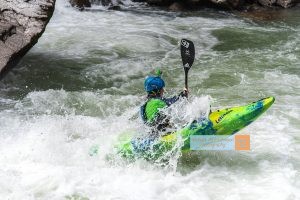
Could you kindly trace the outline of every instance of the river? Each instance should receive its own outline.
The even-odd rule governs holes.
[[[253,19],[233,13],[210,10],[176,13],[148,7],[128,1],[123,11],[106,10],[100,6],[94,6],[89,11],[79,12],[70,7],[64,1],[58,0],[55,13],[39,41],[22,60],[0,83],[0,199],[77,199],[127,199],[139,199],[152,200],[165,199],[206,200],[273,199],[286,200],[300,199],[300,15],[299,8],[279,12],[279,17],[271,20]],[[178,43],[182,37],[194,41],[196,49],[196,59],[189,73],[190,100],[182,107],[189,112],[182,112],[187,122],[202,111],[205,112],[210,104],[214,109],[246,104],[267,96],[274,96],[276,100],[273,106],[255,122],[239,133],[251,135],[251,151],[201,151],[191,158],[176,158],[167,166],[162,166],[141,160],[133,163],[111,163],[107,159],[117,137],[126,130],[138,127],[141,122],[138,118],[139,107],[145,99],[143,84],[144,78],[159,67],[162,71],[166,84],[167,95],[172,95],[181,91],[184,84],[184,76]],[[91,157],[88,152],[94,144],[99,145],[99,154]]]

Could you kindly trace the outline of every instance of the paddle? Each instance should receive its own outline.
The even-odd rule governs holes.
[[[181,56],[183,64],[185,75],[185,87],[188,91],[188,72],[190,68],[191,68],[194,61],[195,55],[195,49],[194,45],[192,41],[186,39],[182,39],[181,42]]]

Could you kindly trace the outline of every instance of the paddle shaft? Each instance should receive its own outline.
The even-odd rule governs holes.
[[[185,76],[185,89],[188,90],[188,74],[189,68],[184,68]]]

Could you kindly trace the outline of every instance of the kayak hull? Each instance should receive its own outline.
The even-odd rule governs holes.
[[[246,105],[218,110],[210,113],[208,119],[202,119],[196,120],[182,129],[178,131],[156,139],[147,138],[141,139],[135,138],[130,134],[121,135],[116,146],[117,152],[123,157],[134,159],[135,158],[142,157],[148,159],[156,159],[175,148],[176,148],[181,141],[180,147],[182,151],[190,151],[190,135],[232,135],[236,133],[253,122],[262,114],[274,103],[275,99],[274,97],[268,97]]]

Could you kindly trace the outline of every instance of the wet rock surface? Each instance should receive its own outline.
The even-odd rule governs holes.
[[[276,9],[281,8],[287,8],[292,7],[300,3],[300,0],[131,0],[134,2],[144,2],[151,6],[159,6],[164,7],[172,11],[196,10],[200,8],[206,7],[219,9],[248,11],[249,10],[257,10],[257,8],[267,9],[274,8]],[[120,9],[123,2],[128,0],[69,0],[72,6],[79,8],[82,10],[86,7],[90,7],[92,3],[98,5],[106,6],[110,9],[116,9],[116,10]]]
[[[150,5],[161,6],[165,6],[171,8],[171,10],[175,10],[179,10],[177,8],[178,7],[177,4],[184,5],[185,10],[186,9],[194,9],[197,7],[210,7],[226,9],[234,9],[245,10],[252,5],[257,5],[262,7],[275,8],[288,8],[300,3],[300,0],[257,0],[253,1],[249,0],[184,0],[186,1],[178,0],[134,0],[132,1],[141,2],[145,2],[149,4]],[[175,5],[176,9],[174,9],[174,5]]]
[[[258,1],[261,5],[270,7],[279,6],[284,8],[288,8],[293,6],[298,3],[300,3],[300,1],[298,0],[258,0]]]
[[[0,0],[0,78],[2,78],[7,71],[18,63],[21,58],[25,55],[28,50],[37,43],[38,39],[42,34],[54,11],[55,0]]]
[[[107,7],[107,9],[112,10],[119,10],[121,9],[121,5],[123,5],[123,4],[122,0],[90,0],[90,3],[93,4],[97,5],[101,5]],[[89,0],[83,0],[85,1],[89,1]]]
[[[89,0],[71,0],[69,1],[71,5],[72,6],[78,8],[80,10],[82,10],[86,7],[91,7],[91,4]]]

